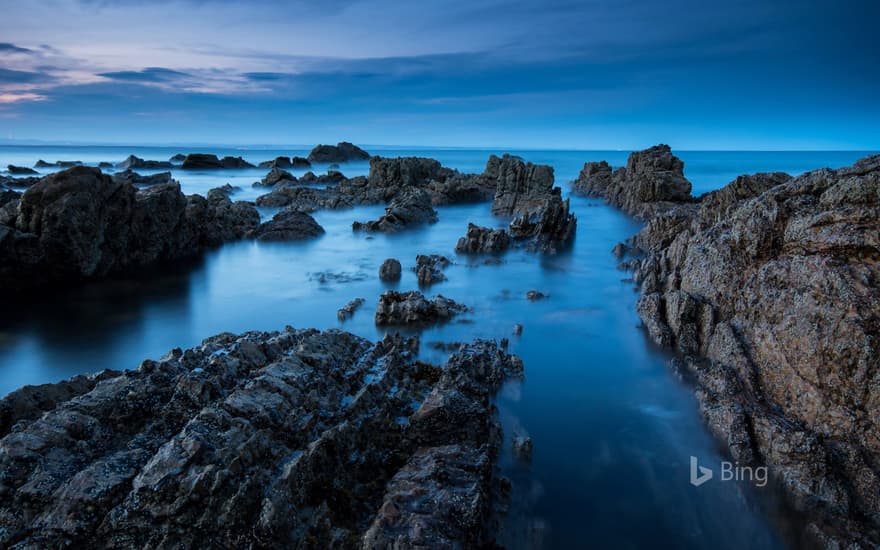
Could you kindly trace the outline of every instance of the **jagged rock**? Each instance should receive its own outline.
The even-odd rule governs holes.
[[[429,286],[435,283],[447,280],[447,277],[443,274],[442,270],[449,266],[451,262],[446,257],[438,255],[418,255],[416,258],[416,265],[414,269],[420,286]]]
[[[522,210],[525,206],[522,202],[517,211],[519,212],[509,225],[509,235],[513,240],[528,241],[526,245],[529,249],[548,254],[556,254],[570,244],[576,232],[576,218],[569,210],[569,199],[562,201],[559,188],[554,188],[549,196],[542,199],[535,198],[530,200],[532,210]]]
[[[291,157],[291,168],[297,169],[310,168],[312,163],[306,158],[297,156]]]
[[[352,228],[357,231],[382,232],[393,233],[409,227],[430,223],[435,223],[437,219],[437,213],[431,205],[430,195],[424,190],[417,188],[412,188],[405,191],[391,201],[384,214],[378,220],[366,222],[354,222]]]
[[[170,172],[163,172],[151,175],[141,175],[129,169],[124,170],[126,171],[114,173],[112,176],[113,180],[118,183],[126,183],[138,186],[148,186],[169,183],[176,183]]]
[[[855,543],[868,548],[880,543],[880,399],[880,325],[877,321],[880,308],[880,155],[838,170],[822,169],[793,178],[781,173],[739,177],[726,187],[701,197],[699,203],[661,210],[631,242],[647,255],[635,264],[634,277],[642,289],[637,309],[653,341],[677,349],[685,359],[680,363],[696,377],[701,408],[710,427],[743,463],[765,462],[799,509],[814,519],[813,529],[825,541],[844,547]]]
[[[393,282],[400,280],[402,271],[401,263],[395,259],[391,258],[385,260],[380,267],[379,272],[379,277],[382,281]]]
[[[203,170],[226,169],[232,169],[255,168],[255,166],[249,163],[240,157],[227,156],[220,159],[215,155],[211,154],[192,153],[187,155],[182,164],[182,169]]]
[[[27,167],[21,167],[9,164],[7,167],[7,171],[13,175],[31,175],[38,174],[37,171]]]
[[[253,206],[245,203],[232,203],[226,196],[211,201],[197,195],[185,197],[176,183],[155,185],[139,191],[129,184],[115,181],[95,168],[76,167],[43,178],[22,195],[13,227],[0,228],[0,282],[4,288],[22,290],[49,284],[65,284],[193,255],[207,247],[244,236],[259,224],[259,214]]]
[[[490,399],[506,378],[522,377],[522,362],[488,341],[475,341],[452,354],[443,369],[417,360],[418,341],[392,335],[375,344],[341,331],[296,330],[288,327],[283,332],[220,334],[187,351],[173,350],[159,361],[145,361],[136,369],[42,387],[29,395],[15,392],[0,402],[3,430],[0,442],[0,545],[33,548],[80,547],[122,548],[201,547],[207,544],[223,547],[409,547],[422,541],[457,548],[490,546],[492,473],[501,431]]]
[[[269,221],[262,224],[255,230],[254,235],[258,241],[289,241],[309,239],[322,235],[325,231],[310,214],[289,210],[285,210],[277,214]]]
[[[362,306],[365,301],[363,298],[355,298],[349,302],[344,306],[337,311],[337,317],[340,321],[344,321],[352,317],[357,310]]]
[[[297,181],[296,177],[289,172],[280,168],[275,167],[262,179],[260,184],[261,186],[272,187],[281,184],[295,184]]]
[[[531,290],[526,293],[527,299],[531,301],[535,301],[542,300],[548,296],[543,293],[536,290]]]
[[[292,168],[293,166],[290,158],[281,156],[272,160],[260,162],[258,165],[259,168],[264,168],[279,169]]]
[[[168,161],[163,161],[145,160],[134,155],[131,155],[121,162],[117,164],[116,168],[127,170],[132,170],[145,169],[149,170],[156,169],[168,169],[173,167],[172,163]]]
[[[459,239],[456,246],[456,252],[465,253],[497,253],[502,252],[508,249],[510,245],[510,238],[507,232],[502,229],[495,229],[477,226],[469,222],[466,236]]]
[[[554,172],[552,167],[544,165],[536,165],[524,162],[521,158],[506,154],[502,158],[491,155],[484,172],[485,177],[495,182],[495,194],[492,206],[492,213],[496,215],[511,216],[533,211],[541,207],[552,192],[554,180]]]
[[[627,166],[611,173],[611,167],[605,162],[594,162],[586,163],[578,179],[573,183],[573,191],[596,197],[603,198],[610,204],[639,219],[647,219],[681,204],[691,202],[691,184],[683,175],[684,163],[679,158],[673,155],[669,146],[661,144],[642,151],[632,153],[628,158]]]
[[[440,295],[435,296],[433,300],[429,301],[420,293],[416,291],[403,292],[387,291],[380,296],[375,316],[376,325],[382,326],[389,325],[424,325],[447,321],[456,315],[467,310],[466,307]]]
[[[433,159],[420,157],[400,157],[396,158],[374,157],[370,159],[370,169],[368,179],[368,184],[374,187],[395,187],[399,188],[414,187],[423,187],[433,180],[441,180],[452,174],[452,170],[442,167],[438,161]]]
[[[619,259],[621,259],[626,255],[630,248],[624,243],[618,243],[612,250],[612,255]]]
[[[41,159],[40,159],[35,163],[34,167],[37,168],[51,168],[56,166],[55,164],[51,163],[49,163]]]
[[[317,145],[310,153],[307,160],[311,163],[323,163],[327,164],[370,159],[369,153],[349,142],[341,142],[334,146],[330,145]]]

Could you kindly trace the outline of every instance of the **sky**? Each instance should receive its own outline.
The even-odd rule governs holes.
[[[148,144],[301,145],[348,140],[363,144],[558,149],[636,149],[664,141],[680,149],[880,149],[880,33],[876,32],[880,3],[875,0],[554,0],[532,1],[470,0],[287,0],[0,0],[0,141],[99,144]]]

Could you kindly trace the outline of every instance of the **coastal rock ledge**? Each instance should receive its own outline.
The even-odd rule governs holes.
[[[491,342],[478,340],[455,351],[443,368],[417,361],[418,340],[393,335],[375,343],[341,331],[296,330],[289,327],[280,332],[217,335],[188,351],[174,350],[159,361],[145,361],[136,370],[17,391],[0,401],[0,547],[33,548],[408,548],[419,547],[470,548],[491,546],[490,516],[495,485],[495,459],[500,443],[500,428],[491,398],[505,379],[522,377],[523,363]]]
[[[657,213],[631,242],[635,259],[628,261],[641,290],[638,312],[654,341],[679,351],[678,364],[695,378],[701,409],[712,431],[727,444],[733,458],[742,464],[767,464],[796,507],[811,520],[801,547],[816,545],[832,548],[874,548],[880,545],[880,194],[880,154],[839,170],[821,169],[795,177],[777,173],[741,176],[725,187],[696,199],[679,196],[688,185],[679,182],[680,162],[661,151],[655,163],[644,163],[644,153],[627,165],[654,166],[662,172],[633,187],[613,188],[613,203],[638,206],[636,213]],[[649,188],[665,191],[648,196],[642,192]],[[658,204],[645,203],[647,197],[657,198]]]

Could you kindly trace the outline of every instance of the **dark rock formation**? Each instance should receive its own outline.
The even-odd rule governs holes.
[[[37,168],[51,168],[56,166],[55,164],[51,163],[49,163],[41,159],[40,159],[35,163],[34,167]]]
[[[366,151],[348,142],[341,142],[334,146],[330,145],[317,145],[310,153],[307,160],[311,163],[322,163],[326,164],[335,163],[342,163],[350,161],[369,160],[371,156]]]
[[[401,263],[395,259],[391,258],[385,260],[380,267],[379,272],[379,277],[382,281],[393,282],[400,280],[402,271]]]
[[[675,206],[692,201],[690,183],[683,175],[684,164],[679,158],[673,155],[668,145],[657,145],[646,150],[632,153],[628,158],[627,166],[611,173],[611,167],[605,162],[594,162],[586,163],[579,177],[573,184],[573,190],[586,195],[603,198],[610,204],[639,219],[648,219]]]
[[[168,169],[173,167],[172,162],[166,161],[145,160],[133,155],[131,155],[122,162],[117,164],[116,168],[127,170],[132,170],[145,169],[149,170],[156,169]]]
[[[511,216],[527,212],[531,212],[542,207],[547,197],[552,193],[554,181],[554,172],[551,166],[528,164],[518,157],[506,154],[500,158],[494,155],[490,157],[483,175],[494,182],[495,194],[492,206],[492,213],[496,215]]]
[[[353,316],[356,311],[364,304],[365,300],[362,298],[355,298],[349,302],[344,306],[337,311],[337,318],[341,321],[345,321]]]
[[[206,198],[197,195],[185,197],[176,183],[156,185],[139,191],[129,184],[118,182],[94,168],[77,167],[45,177],[22,194],[14,223],[0,227],[0,284],[7,289],[26,289],[48,284],[65,284],[193,255],[208,247],[244,236],[259,224],[259,214],[253,206],[245,203],[233,203],[223,195]]]
[[[542,300],[548,296],[543,293],[536,290],[529,290],[526,295],[527,299],[531,301],[535,301]]]
[[[465,253],[497,253],[502,252],[508,249],[510,245],[510,237],[506,231],[502,229],[495,229],[477,226],[469,222],[466,236],[459,239],[456,246],[456,252]]]
[[[475,341],[452,354],[444,369],[415,360],[418,341],[389,336],[375,344],[345,332],[286,329],[281,332],[218,335],[187,351],[174,350],[159,361],[144,361],[138,369],[44,387],[32,397],[13,394],[0,402],[3,429],[0,452],[0,546],[30,548],[84,547],[113,548],[399,547],[423,545],[464,548],[489,546],[493,539],[489,527],[494,464],[501,433],[491,399],[505,379],[522,376],[522,362],[488,341]]]
[[[740,464],[764,463],[787,491],[795,506],[813,519],[810,542],[830,547],[876,547],[880,542],[880,349],[880,156],[869,157],[846,169],[819,170],[794,178],[779,173],[744,176],[693,204],[682,193],[680,166],[665,153],[648,163],[644,155],[629,163],[648,176],[644,183],[626,176],[631,185],[620,190],[633,195],[615,195],[614,203],[638,207],[637,212],[659,212],[632,241],[646,257],[636,262],[634,277],[642,291],[637,310],[653,340],[680,352],[679,366],[692,372],[704,417]],[[661,209],[644,202],[647,196],[658,199]],[[666,203],[678,201],[684,205],[672,209]],[[649,170],[663,168],[660,178]]]
[[[82,165],[82,162],[77,160],[71,161],[57,161],[54,163],[49,163],[40,159],[35,164],[34,168],[68,168],[76,166]]]
[[[259,185],[261,186],[272,187],[281,184],[293,184],[297,183],[297,178],[287,171],[276,167],[271,170],[261,181]]]
[[[105,169],[111,169],[115,167],[113,163],[108,161],[102,161],[98,163],[98,168]]]
[[[312,163],[306,158],[297,156],[291,157],[291,168],[297,169],[310,168]]]
[[[384,214],[378,220],[366,222],[354,222],[352,228],[357,231],[384,232],[390,233],[399,231],[414,226],[437,222],[437,213],[431,205],[430,195],[424,190],[417,188],[411,188],[403,192],[391,201]]]
[[[186,160],[186,155],[178,153],[173,156],[169,159],[170,162],[175,163],[181,163]]]
[[[516,434],[513,439],[512,445],[515,455],[519,458],[525,460],[531,460],[533,448],[533,443],[531,438],[527,436]]]
[[[126,183],[138,186],[148,186],[169,183],[176,183],[170,172],[163,172],[151,175],[141,175],[129,169],[122,172],[115,173],[111,176],[116,183]]]
[[[325,230],[307,213],[289,210],[285,210],[275,215],[271,220],[260,225],[253,233],[258,241],[289,241],[310,239],[324,234]]]
[[[293,166],[289,157],[280,156],[272,160],[260,162],[258,165],[259,168],[266,168],[279,169],[292,168]]]
[[[182,164],[182,169],[203,170],[232,169],[255,168],[255,166],[249,163],[240,157],[235,157],[227,156],[220,159],[215,155],[209,154],[194,153],[187,155]]]
[[[524,210],[526,204],[522,203],[517,207],[518,215],[510,222],[509,231],[511,239],[518,241],[524,241],[528,249],[548,254],[555,254],[569,245],[574,237],[576,229],[576,218],[569,210],[569,199],[562,201],[558,187],[554,188],[552,194],[542,199],[534,198],[529,200],[531,210]]]
[[[41,177],[37,176],[25,177],[10,177],[0,176],[0,185],[13,188],[26,188],[31,186],[40,181]]]
[[[7,167],[7,171],[13,175],[31,175],[38,174],[37,171],[27,167],[21,167],[9,164]]]
[[[403,292],[387,291],[380,296],[375,317],[376,324],[380,326],[389,325],[425,325],[448,321],[454,316],[467,310],[466,307],[440,295],[435,296],[434,301],[429,301],[420,293],[416,291]]]
[[[452,263],[446,257],[438,255],[418,255],[416,258],[416,265],[413,269],[416,273],[418,282],[420,286],[429,286],[435,283],[447,280],[447,278],[442,271]]]

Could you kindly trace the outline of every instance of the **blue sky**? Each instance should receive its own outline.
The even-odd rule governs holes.
[[[595,149],[631,149],[666,141],[679,149],[880,149],[880,40],[876,31],[880,5],[875,1],[640,0],[528,1],[464,0],[397,2],[386,0],[325,0],[321,2],[266,0],[0,0],[0,139],[88,143],[308,144],[346,139],[366,144]]]

